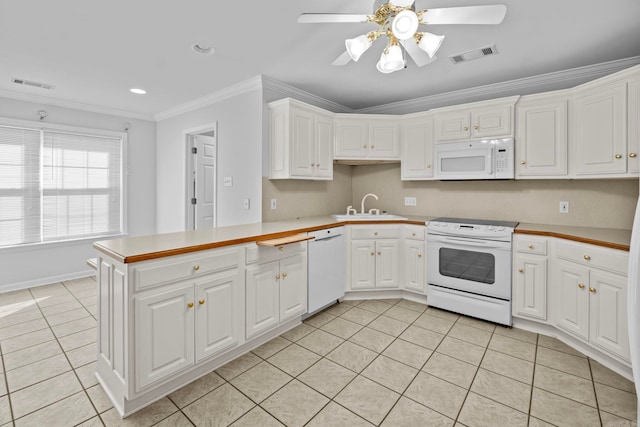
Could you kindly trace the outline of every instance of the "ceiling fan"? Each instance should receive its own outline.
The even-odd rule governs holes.
[[[403,51],[407,53],[419,67],[435,61],[435,54],[444,40],[445,36],[419,31],[419,25],[483,24],[501,24],[506,14],[506,5],[501,4],[491,5],[415,10],[414,0],[376,0],[374,4],[374,14],[304,13],[299,16],[298,23],[376,23],[378,28],[355,38],[345,40],[346,51],[331,64],[338,66],[345,65],[352,60],[357,61],[376,39],[382,36],[388,37],[388,42],[377,64],[377,69],[383,73],[391,73],[405,68],[406,62]]]

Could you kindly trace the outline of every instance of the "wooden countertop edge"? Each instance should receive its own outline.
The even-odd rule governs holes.
[[[621,244],[588,238],[566,234],[555,232],[532,230],[521,230],[516,228],[514,233],[519,234],[536,235],[549,237],[553,237],[585,243],[618,250],[629,251],[630,247],[629,245]]]
[[[373,221],[338,221],[334,223],[329,223],[316,226],[293,229],[281,232],[254,236],[249,236],[228,240],[213,242],[204,244],[171,249],[167,250],[147,253],[138,255],[124,256],[98,244],[93,244],[94,248],[125,264],[145,261],[172,256],[229,246],[266,240],[285,238],[291,236],[301,233],[321,230],[345,225],[364,224],[399,224],[424,225],[425,221],[411,220],[393,220]]]

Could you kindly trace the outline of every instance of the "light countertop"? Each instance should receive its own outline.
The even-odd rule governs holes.
[[[414,224],[421,225],[433,217],[410,216],[407,220],[377,221],[337,221],[332,216],[307,217],[283,221],[249,224],[207,229],[103,240],[94,243],[94,248],[124,263],[136,262],[227,246],[283,237],[349,224]],[[631,230],[520,223],[516,229],[515,233],[556,237],[628,251],[631,237]]]

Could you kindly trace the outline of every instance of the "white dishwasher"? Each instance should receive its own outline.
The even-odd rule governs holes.
[[[309,315],[343,297],[345,293],[345,270],[346,250],[344,238],[344,227],[342,226],[307,233],[316,238],[308,242],[308,311]]]

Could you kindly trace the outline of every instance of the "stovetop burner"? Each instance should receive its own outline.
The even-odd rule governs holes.
[[[498,227],[502,227],[515,228],[520,222],[510,221],[487,220],[477,219],[454,218],[450,217],[439,217],[431,220],[431,221],[436,222],[449,223],[458,224],[481,225],[493,226]]]

